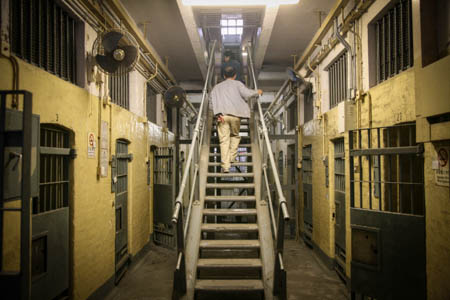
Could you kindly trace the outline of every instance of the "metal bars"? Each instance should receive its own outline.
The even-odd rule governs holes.
[[[70,153],[69,140],[69,133],[55,126],[47,125],[41,125],[40,142],[42,148],[40,152],[40,179],[39,198],[34,198],[32,208],[33,214],[39,214],[69,206],[69,157]]]
[[[347,52],[344,52],[329,66],[327,70],[329,74],[329,78],[330,108],[332,108],[336,106],[347,98],[348,82],[348,68],[347,63],[348,61],[347,56]]]
[[[312,184],[312,145],[308,145],[303,147],[302,154],[302,162],[303,182],[305,184]]]
[[[375,24],[375,34],[377,49],[376,48],[377,62],[377,83],[382,82],[399,73],[413,66],[412,24],[411,0],[402,0],[382,16]]]
[[[154,184],[173,184],[173,175],[172,177],[173,169],[173,157],[174,159],[173,151],[173,147],[159,147],[155,149],[154,156],[155,163],[154,166]]]
[[[335,182],[335,191],[345,193],[345,158],[344,154],[345,150],[344,145],[344,139],[340,139],[334,143],[335,164],[334,168]]]
[[[109,91],[112,102],[126,109],[129,109],[129,72],[121,75],[115,76],[109,76]]]
[[[76,83],[76,26],[76,20],[67,12],[53,0],[11,0],[10,11],[11,20],[10,25],[11,49],[13,53],[22,59],[59,77],[72,83]]]
[[[415,215],[424,215],[424,169],[423,146],[415,143],[415,124],[410,123],[396,126],[360,129],[349,132],[350,154],[350,177],[351,207],[392,212]]]

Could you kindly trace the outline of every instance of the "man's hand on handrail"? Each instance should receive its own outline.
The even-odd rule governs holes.
[[[260,96],[264,95],[263,94],[263,91],[261,89],[257,89],[259,90],[257,91]]]

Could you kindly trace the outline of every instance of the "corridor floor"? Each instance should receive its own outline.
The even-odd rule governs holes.
[[[320,262],[318,258],[302,241],[286,240],[284,257],[288,281],[287,286],[288,300],[320,300],[324,299],[341,300],[346,300],[348,293],[344,285],[335,272],[328,269]],[[110,300],[167,300],[171,299],[173,272],[175,264],[175,252],[162,247],[152,246],[150,251],[146,254],[144,258],[130,269],[118,285],[109,294],[105,299]]]

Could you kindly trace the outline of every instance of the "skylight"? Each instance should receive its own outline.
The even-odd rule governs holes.
[[[271,6],[276,5],[291,4],[295,4],[299,2],[299,0],[182,0],[183,5],[204,6],[240,6],[269,5]]]
[[[226,35],[242,35],[243,31],[243,19],[221,19],[221,34],[225,36]]]

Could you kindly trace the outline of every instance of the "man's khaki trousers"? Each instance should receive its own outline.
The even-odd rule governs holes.
[[[218,132],[220,145],[221,155],[221,165],[224,170],[229,170],[232,162],[236,159],[238,147],[240,140],[239,132],[240,130],[240,118],[234,116],[226,115],[223,118],[223,122],[218,123]]]

